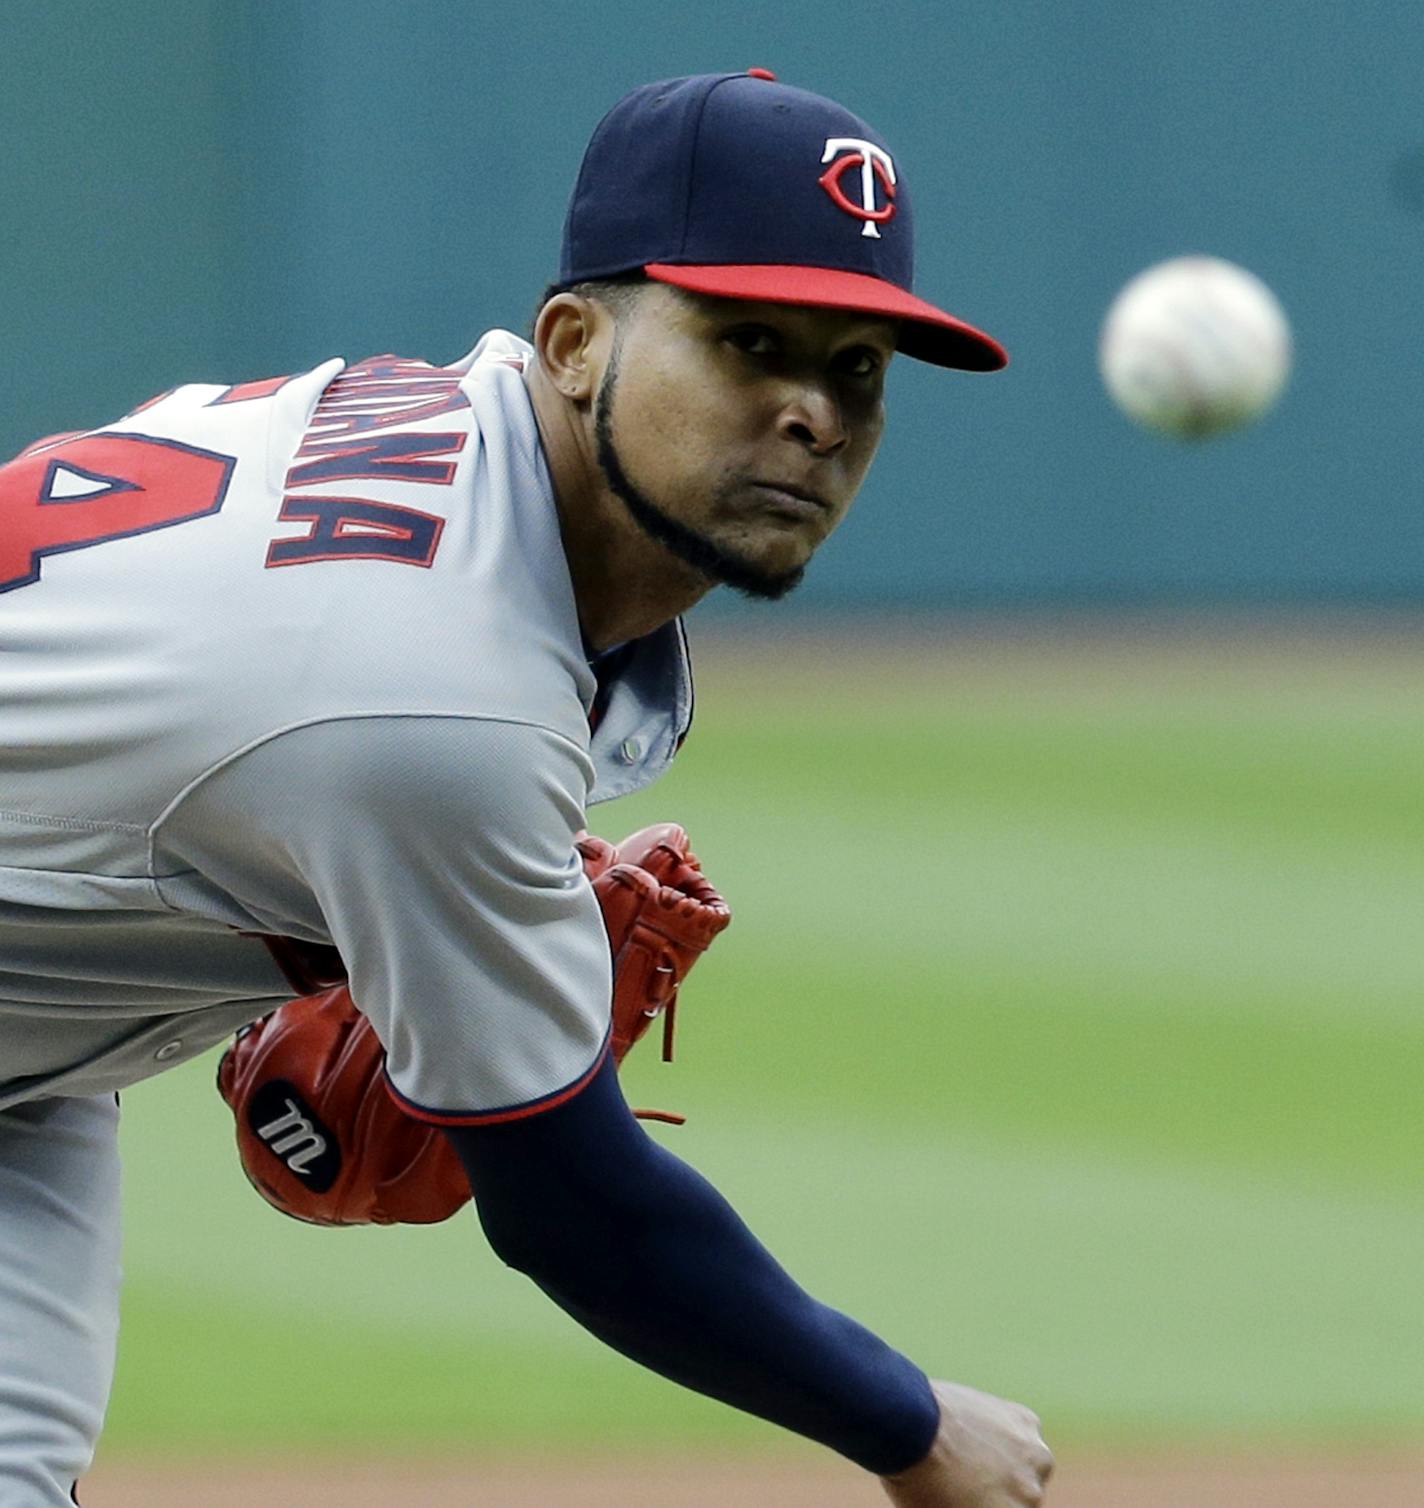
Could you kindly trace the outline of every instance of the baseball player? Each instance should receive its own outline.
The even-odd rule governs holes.
[[[663,771],[689,729],[693,699],[680,615],[719,582],[764,598],[784,595],[851,504],[881,439],[883,373],[896,350],[939,366],[989,371],[1006,360],[991,338],[913,295],[911,209],[904,171],[880,136],[841,106],[755,70],[654,83],[621,99],[591,138],[568,210],[560,270],[529,343],[495,330],[449,367],[389,356],[233,386],[181,385],[106,426],[38,441],[0,471],[0,702],[7,710],[0,783],[0,1508],[68,1504],[91,1458],[112,1380],[118,1303],[117,1091],[210,1048],[315,985],[343,979],[380,1049],[382,1101],[456,1157],[496,1251],[603,1341],[670,1378],[822,1442],[878,1476],[901,1508],[1018,1508],[1039,1502],[1051,1462],[1034,1417],[1018,1405],[941,1381],[797,1287],[705,1180],[646,1136],[620,1095],[609,1028],[620,978],[605,872],[618,868],[650,918],[686,914],[708,940],[726,918],[683,845],[653,842],[591,863],[586,808],[642,787]],[[312,1151],[322,1138],[289,1106]]]

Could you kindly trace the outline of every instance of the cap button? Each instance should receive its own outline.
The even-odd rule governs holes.
[[[777,81],[777,75],[772,71],[768,69],[757,67],[746,69],[747,76],[753,78],[774,82]]]

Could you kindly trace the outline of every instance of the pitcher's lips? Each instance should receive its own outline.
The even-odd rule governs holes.
[[[783,493],[818,506],[824,510],[829,510],[831,504],[824,497],[800,484],[764,478],[758,478],[753,480],[753,485],[766,489]]]

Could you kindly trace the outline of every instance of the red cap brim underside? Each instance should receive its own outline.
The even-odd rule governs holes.
[[[652,279],[706,295],[756,301],[841,309],[878,315],[902,321],[898,347],[905,355],[941,366],[973,371],[993,371],[1008,365],[1007,353],[992,337],[890,283],[864,274],[816,267],[785,265],[689,265],[647,264],[643,270]]]

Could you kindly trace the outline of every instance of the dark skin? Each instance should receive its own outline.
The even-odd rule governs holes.
[[[617,385],[605,398],[610,431],[627,478],[661,512],[732,561],[738,574],[769,582],[793,576],[844,518],[875,455],[884,426],[883,383],[898,333],[894,321],[855,312],[702,297],[651,282],[618,314],[601,302],[565,292],[548,301],[534,330],[537,356],[526,378],[553,481],[581,626],[590,649],[600,650],[646,634],[690,608],[724,578],[715,567],[693,565],[651,534],[612,487],[598,454],[595,404],[617,348]]]

